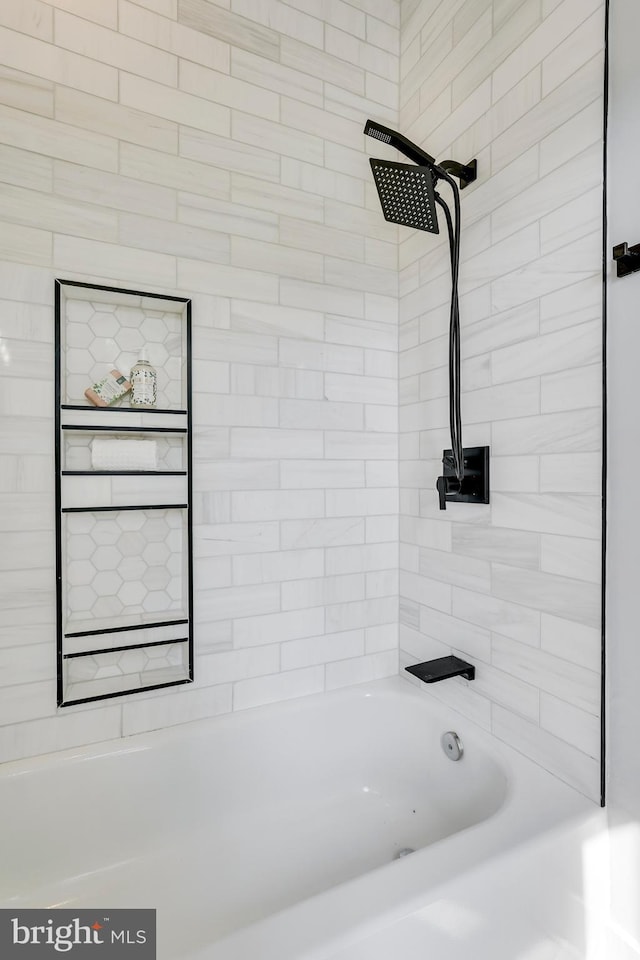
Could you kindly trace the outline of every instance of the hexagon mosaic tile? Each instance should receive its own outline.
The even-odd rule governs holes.
[[[150,310],[146,308],[82,300],[68,299],[65,305],[65,340],[63,354],[65,367],[63,379],[65,403],[91,405],[84,395],[85,389],[101,379],[112,369],[117,369],[129,379],[132,366],[138,361],[141,348],[145,348],[149,362],[157,369],[157,408],[162,409],[184,409],[186,388],[184,370],[184,322],[180,314]],[[128,396],[114,406],[128,406]]]
[[[146,622],[184,614],[186,603],[183,584],[186,555],[184,512],[177,509],[69,513],[65,515],[65,544],[67,568],[66,619],[69,628],[77,622],[110,619],[116,627],[120,620]]]

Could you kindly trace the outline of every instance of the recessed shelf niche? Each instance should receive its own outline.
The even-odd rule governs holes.
[[[191,303],[189,299],[57,279],[55,283],[56,411],[56,543],[58,706],[64,706],[191,682],[193,678],[193,644],[191,432]],[[157,406],[149,409],[131,408],[127,395],[110,407],[94,407],[83,392],[114,368],[128,377],[142,346],[158,375]],[[111,460],[104,466],[105,439],[121,442],[108,445]]]

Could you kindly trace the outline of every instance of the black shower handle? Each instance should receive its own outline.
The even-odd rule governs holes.
[[[446,476],[442,475],[437,478],[436,485],[439,495],[439,506],[440,510],[446,510],[446,495],[460,493],[462,485],[461,481],[455,476]]]

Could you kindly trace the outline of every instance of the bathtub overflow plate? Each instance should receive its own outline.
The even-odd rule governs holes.
[[[446,731],[441,738],[441,745],[446,756],[453,761],[457,761],[461,759],[463,755],[463,746],[457,734],[453,731]]]

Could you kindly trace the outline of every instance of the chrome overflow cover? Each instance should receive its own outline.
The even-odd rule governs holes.
[[[442,748],[446,756],[453,761],[457,761],[461,759],[463,755],[463,746],[457,734],[453,731],[448,731],[442,734],[441,741]]]

